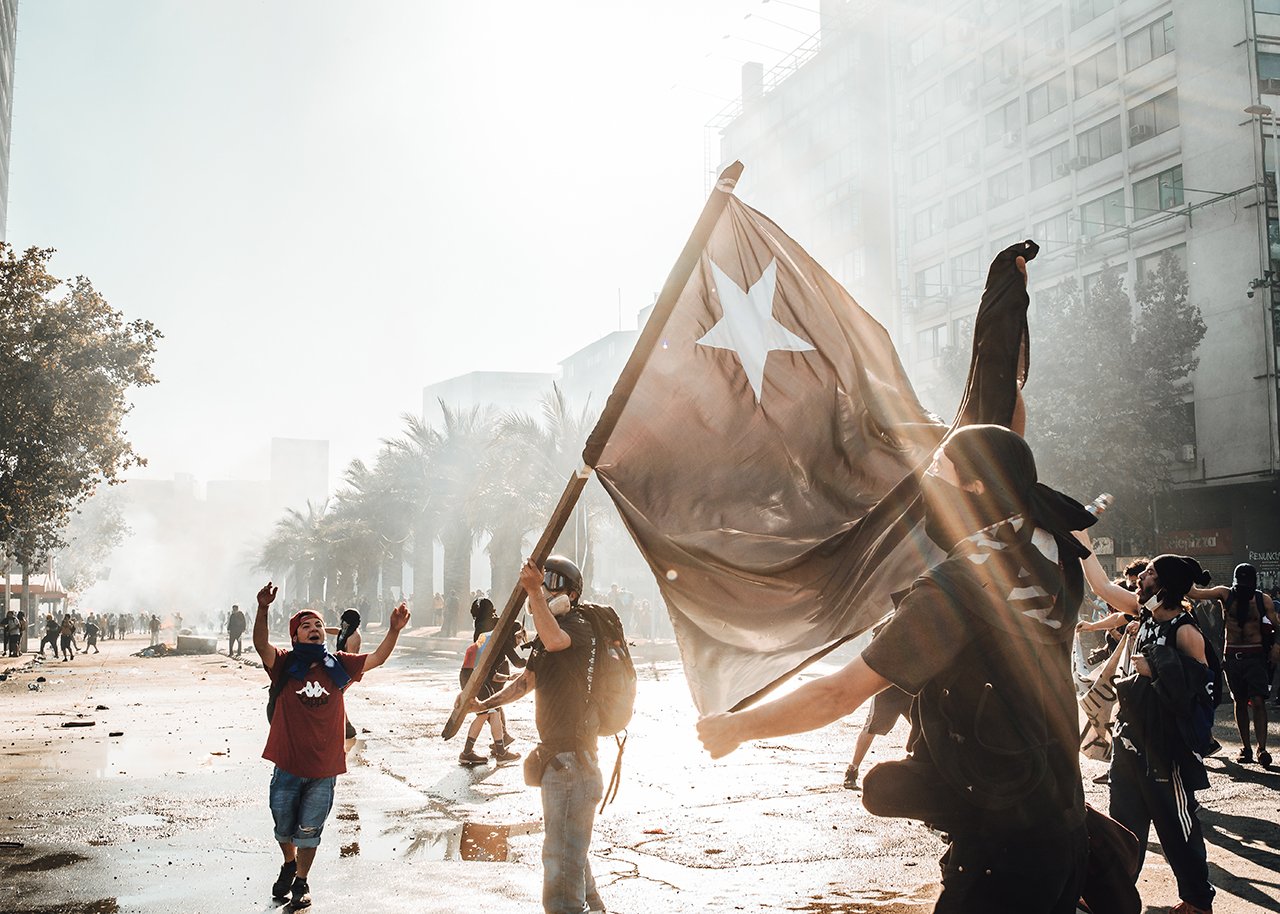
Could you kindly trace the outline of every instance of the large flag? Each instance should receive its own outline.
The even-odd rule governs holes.
[[[916,482],[947,427],[919,404],[885,329],[860,308],[846,291],[770,220],[731,196],[595,468],[655,575],[671,616],[695,704],[702,713],[726,709],[752,698],[830,649],[868,629],[892,609],[892,596],[942,555],[920,531]]]

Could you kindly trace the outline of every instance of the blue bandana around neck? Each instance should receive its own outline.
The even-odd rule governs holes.
[[[295,655],[295,659],[287,670],[288,674],[301,681],[305,679],[307,672],[314,663],[321,662],[336,687],[342,691],[352,680],[336,657],[329,651],[324,643],[319,644],[292,642],[292,649]]]

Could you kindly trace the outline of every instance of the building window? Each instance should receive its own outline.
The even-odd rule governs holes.
[[[985,278],[982,270],[981,253],[981,248],[976,248],[951,258],[950,263],[951,286],[959,288],[981,288]]]
[[[944,208],[940,202],[930,207],[914,214],[914,240],[921,241],[934,235],[943,230],[943,216]]]
[[[1097,126],[1077,134],[1077,156],[1084,160],[1082,164],[1093,164],[1120,152],[1122,148],[1120,116],[1116,116]]]
[[[1012,245],[1026,239],[1024,235],[1021,231],[1017,231],[993,240],[990,244],[989,252],[989,256],[992,260],[1000,253]]]
[[[1070,155],[1070,142],[1063,142],[1042,153],[1032,157],[1030,161],[1030,183],[1033,190],[1040,188],[1068,174],[1068,162]]]
[[[1131,71],[1175,49],[1173,16],[1171,12],[1161,19],[1125,38],[1126,68]]]
[[[1058,75],[1029,91],[1027,95],[1028,123],[1032,123],[1065,106],[1068,101],[1065,73]]]
[[[1017,68],[1017,48],[1015,39],[1011,38],[983,52],[983,82],[988,83],[998,79],[1010,82],[1016,76]]]
[[[945,140],[947,165],[956,165],[962,163],[968,153],[977,153],[979,148],[978,129],[978,123],[972,123],[949,135]]]
[[[1157,272],[1162,255],[1167,252],[1171,252],[1181,268],[1185,273],[1187,264],[1186,247],[1184,243],[1155,253],[1137,258],[1137,282],[1144,282],[1149,281],[1154,278],[1153,274]]]
[[[975,184],[965,190],[953,195],[948,198],[948,220],[951,225],[956,225],[980,214],[981,210],[979,185]]]
[[[1260,91],[1269,94],[1280,94],[1280,54],[1260,53],[1257,56],[1259,87]]]
[[[1001,141],[1005,135],[1017,131],[1020,126],[1019,107],[1019,101],[1016,99],[987,114],[986,119],[986,145],[990,146]]]
[[[919,67],[935,53],[935,33],[930,31],[911,41],[908,46],[908,58],[910,67]]]
[[[1180,125],[1176,89],[1167,92],[1129,110],[1130,146],[1136,145]]]
[[[1080,209],[1081,235],[1092,236],[1113,228],[1124,226],[1127,222],[1124,201],[1124,190],[1121,188],[1082,205]]]
[[[943,294],[944,290],[943,283],[943,268],[941,264],[937,264],[928,268],[915,272],[915,286],[917,296],[921,298],[929,298]]]
[[[1023,191],[1023,178],[1022,167],[1020,163],[988,178],[988,208],[998,206],[1022,195]]]
[[[954,340],[956,345],[961,345],[966,341],[972,340],[976,314],[968,314],[952,320],[952,334],[951,339]]]
[[[852,255],[852,266],[851,270],[853,279],[858,280],[863,279],[866,274],[866,250],[865,246],[859,246],[854,251]]]
[[[1182,205],[1184,201],[1182,169],[1180,165],[1148,178],[1134,183],[1134,219],[1141,219],[1156,213],[1168,210]]]
[[[912,98],[908,105],[908,119],[918,124],[939,112],[941,107],[941,91],[938,86],[934,85]]]
[[[1024,38],[1026,56],[1044,52],[1052,53],[1063,48],[1065,44],[1063,24],[1062,8],[1060,6],[1033,21],[1027,26]]]
[[[1115,45],[1112,45],[1074,67],[1074,77],[1075,98],[1080,98],[1118,79],[1118,71]]]
[[[1114,0],[1070,0],[1070,6],[1071,26],[1072,30],[1079,28],[1114,7]]]
[[[944,103],[948,106],[962,101],[968,103],[975,101],[975,96],[977,80],[977,61],[971,61],[944,78],[943,86],[944,92]]]
[[[912,176],[914,182],[920,182],[939,172],[942,167],[942,144],[934,144],[923,151],[912,156]]]
[[[1069,243],[1069,219],[1067,213],[1063,213],[1032,225],[1032,239],[1044,247],[1059,247]]]
[[[923,360],[937,358],[947,344],[947,326],[945,323],[918,332],[917,336],[918,354],[918,359]]]

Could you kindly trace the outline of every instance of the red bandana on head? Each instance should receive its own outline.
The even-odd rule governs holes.
[[[316,611],[309,609],[303,609],[290,618],[289,628],[291,641],[296,641],[297,631],[304,617],[308,616],[312,616],[319,620],[323,623],[323,619]]]

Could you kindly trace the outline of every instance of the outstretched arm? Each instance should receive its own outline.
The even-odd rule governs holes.
[[[269,671],[273,665],[276,657],[275,648],[270,644],[268,629],[268,614],[270,606],[279,589],[269,582],[257,594],[258,607],[254,625],[253,638],[254,647],[263,663],[265,669]]]
[[[1074,535],[1085,547],[1090,549],[1090,554],[1082,562],[1085,577],[1094,593],[1115,609],[1130,615],[1136,615],[1139,608],[1137,595],[1114,583],[1108,578],[1092,549],[1090,538],[1085,531],[1073,531]]]
[[[399,634],[408,623],[410,616],[406,603],[402,602],[392,613],[389,621],[388,630],[383,640],[379,646],[366,660],[363,671],[367,672],[384,664],[392,653],[396,645]]]
[[[860,656],[836,673],[810,681],[789,694],[770,702],[737,712],[723,712],[702,717],[697,724],[699,738],[714,760],[728,755],[744,741],[804,732],[817,729],[853,712],[870,698],[888,686],[890,682],[870,668]]]
[[[1230,593],[1230,588],[1225,586],[1219,586],[1204,588],[1193,585],[1188,594],[1192,600],[1216,600],[1225,602]]]

